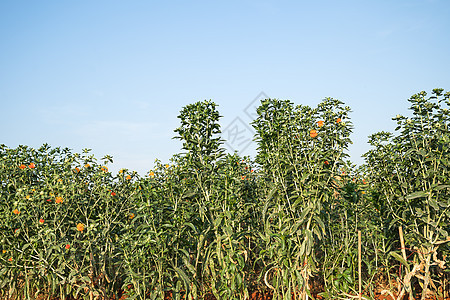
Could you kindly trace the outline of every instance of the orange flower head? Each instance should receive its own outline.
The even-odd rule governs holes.
[[[115,192],[111,192],[112,197],[113,196],[116,196],[116,193]]]
[[[322,120],[321,120],[317,122],[317,124],[319,128],[323,126],[324,125],[324,121]]]
[[[84,166],[85,168],[89,168],[91,166],[89,164],[85,164]]]
[[[336,123],[340,123],[341,122],[341,118],[338,118],[336,121]]]
[[[34,169],[35,168],[35,164],[34,163],[30,163],[28,167],[31,169]]]
[[[127,175],[126,178],[126,180],[131,180],[131,176],[129,175]]]
[[[18,167],[23,170],[24,169],[26,168],[26,165],[23,164]]]
[[[169,165],[167,164],[166,163],[165,168],[169,168]]]
[[[44,219],[41,219],[40,218],[39,223],[43,224],[45,222]]]
[[[134,213],[130,213],[132,214],[129,214],[129,218],[132,219],[135,217]]]
[[[57,198],[56,196],[55,202],[59,204],[63,202],[63,198],[59,196]]]
[[[77,166],[74,170],[75,173],[79,173],[80,171],[80,170]]]
[[[120,169],[119,172],[119,174],[122,174],[124,171],[124,169]]]
[[[84,229],[84,224],[80,223],[78,223],[76,227],[78,231],[82,232]]]
[[[326,159],[324,162],[325,165],[329,165],[329,163]]]
[[[363,184],[367,184],[366,180],[364,178],[362,182]]]
[[[71,245],[70,247],[70,244],[66,244],[65,247],[65,249],[68,249],[66,250],[70,249]]]
[[[107,172],[108,172],[108,168],[106,166],[102,166],[101,169],[102,171]]]
[[[20,212],[18,209],[14,209],[13,212],[13,213],[17,215],[21,213]]]
[[[3,249],[2,252],[3,254],[7,252],[7,250]]]
[[[245,176],[242,176],[241,179],[244,180],[245,180]]]
[[[313,138],[317,137],[318,134],[316,130],[311,130],[310,132],[310,136]]]
[[[11,257],[7,260],[11,262],[12,260],[13,262],[13,258]]]
[[[149,171],[151,172],[149,173],[150,177],[154,177],[155,175],[153,171]]]

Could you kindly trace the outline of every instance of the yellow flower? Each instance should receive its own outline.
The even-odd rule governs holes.
[[[78,231],[82,232],[84,229],[84,224],[80,223],[78,223],[76,227]]]
[[[26,199],[30,199],[30,195],[26,195]]]
[[[167,164],[166,163],[165,168],[169,168],[169,165]]]
[[[86,165],[83,167],[88,168],[91,166],[89,164],[84,164]]]
[[[120,169],[119,172],[121,175],[124,171],[124,169]]]
[[[7,250],[2,250],[2,252],[3,254],[7,252]]]

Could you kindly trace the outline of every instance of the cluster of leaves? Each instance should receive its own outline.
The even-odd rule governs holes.
[[[133,202],[137,192],[130,175],[122,173],[114,178],[107,170],[106,163],[110,161],[110,157],[104,157],[104,164],[97,164],[96,159],[86,150],[83,155],[72,154],[69,149],[51,149],[47,144],[38,149],[21,146],[16,149],[10,149],[2,144],[0,154],[0,177],[1,189],[0,216],[2,220],[0,224],[1,254],[0,284],[1,297],[32,298],[39,294],[58,295],[63,298],[67,295],[105,295],[120,288],[118,279],[121,262],[121,251],[117,242],[124,235],[134,208]]]
[[[411,98],[414,117],[396,117],[401,133],[396,137],[388,133],[377,133],[369,140],[374,149],[366,154],[367,163],[358,169],[348,161],[347,150],[352,129],[348,107],[338,100],[326,97],[317,107],[296,106],[290,101],[267,99],[262,101],[253,124],[258,151],[255,161],[235,154],[225,154],[221,138],[217,105],[211,101],[198,102],[184,107],[179,114],[180,127],[175,130],[185,152],[175,155],[167,165],[157,160],[154,168],[144,178],[122,169],[116,176],[107,171],[107,163],[113,160],[105,156],[99,165],[87,149],[81,154],[73,154],[67,149],[51,149],[46,145],[37,150],[21,146],[14,150],[2,145],[0,153],[0,219],[0,236],[2,243],[0,278],[0,297],[34,298],[38,295],[85,297],[119,297],[122,290],[129,299],[163,299],[170,294],[173,299],[200,299],[210,292],[218,299],[248,299],[251,291],[269,289],[275,299],[305,298],[316,292],[329,299],[358,294],[358,277],[362,276],[366,296],[371,297],[379,280],[391,281],[393,259],[398,259],[412,276],[412,262],[425,266],[422,284],[436,287],[446,259],[449,224],[448,151],[448,111],[440,106],[441,101],[448,103],[449,94],[436,89],[433,104],[423,92]],[[406,243],[411,246],[409,261],[397,253],[399,224],[405,228]],[[358,271],[357,230],[362,231],[362,275]],[[416,268],[416,277],[422,276]]]
[[[370,195],[375,206],[386,213],[392,227],[402,227],[405,232],[405,241],[410,259],[406,259],[406,250],[403,255],[395,252],[391,254],[405,266],[407,279],[403,292],[411,292],[412,279],[418,281],[422,287],[422,299],[425,299],[427,289],[430,285],[443,295],[443,285],[445,258],[448,254],[450,214],[450,184],[449,151],[450,133],[449,129],[450,119],[450,92],[443,93],[443,89],[435,89],[428,98],[426,92],[417,93],[410,98],[412,117],[406,117],[399,115],[392,119],[397,122],[398,136],[385,132],[377,133],[371,136],[369,142],[374,148],[365,154],[367,174],[370,178],[372,195]],[[388,238],[398,240],[396,236],[391,234]],[[441,289],[436,288],[441,282]]]

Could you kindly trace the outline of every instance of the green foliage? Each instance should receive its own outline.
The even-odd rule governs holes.
[[[110,160],[106,156],[102,165],[97,164],[95,158],[89,155],[87,150],[81,155],[71,153],[69,149],[51,149],[46,144],[37,150],[23,146],[16,149],[9,149],[2,145],[0,155],[0,179],[2,185],[1,194],[0,214],[2,221],[0,228],[2,247],[1,291],[12,296],[23,298],[32,298],[37,293],[65,296],[70,295],[111,295],[117,292],[121,282],[115,280],[121,267],[121,252],[117,244],[119,237],[124,233],[129,215],[135,207],[131,204],[136,196],[135,185],[121,176],[114,176],[107,171],[106,163]]]
[[[413,264],[419,266],[424,263],[425,273],[422,277],[416,276],[424,286],[423,299],[429,282],[443,276],[441,260],[438,256],[438,249],[443,246],[445,251],[446,243],[450,241],[449,232],[450,210],[449,159],[449,146],[450,136],[449,129],[450,113],[448,109],[450,102],[450,93],[443,93],[443,89],[435,89],[430,97],[424,92],[414,95],[409,99],[412,116],[406,117],[399,115],[392,119],[397,122],[398,136],[383,132],[371,135],[369,143],[375,148],[365,154],[367,160],[368,174],[373,185],[373,201],[376,206],[386,212],[391,218],[391,225],[396,227],[401,226],[405,228],[405,242],[413,251]],[[407,272],[414,272],[408,267]]]
[[[45,145],[38,149],[21,146],[15,149],[0,146],[0,238],[2,246],[0,256],[0,298],[33,299],[40,297],[108,298],[125,296],[130,299],[203,299],[210,293],[218,299],[248,299],[255,290],[270,291],[274,299],[305,299],[319,294],[330,300],[358,294],[358,280],[361,275],[365,296],[374,298],[374,290],[382,283],[389,289],[392,278],[402,284],[402,293],[412,293],[412,282],[419,282],[425,291],[427,286],[443,294],[448,251],[450,211],[449,156],[449,94],[435,89],[430,98],[423,92],[410,98],[412,117],[397,116],[397,135],[386,132],[373,134],[369,141],[373,148],[365,155],[366,163],[358,168],[350,163],[347,153],[352,127],[349,108],[337,99],[326,98],[315,107],[294,104],[288,100],[264,99],[257,110],[258,117],[253,122],[258,151],[255,161],[237,154],[226,154],[220,136],[220,115],[213,101],[201,101],[184,107],[179,114],[180,127],[174,130],[185,152],[176,155],[166,164],[156,159],[154,169],[143,177],[124,169],[115,175],[108,172],[107,165],[113,160],[107,155],[99,161],[86,150],[81,154]],[[358,230],[362,231],[362,273],[358,272]],[[400,250],[398,226],[404,228],[407,258]]]

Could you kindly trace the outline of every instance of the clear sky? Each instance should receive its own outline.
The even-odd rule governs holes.
[[[219,105],[222,128],[229,132],[239,130],[241,137],[224,134],[234,141],[226,147],[242,151],[241,155],[254,155],[254,144],[245,142],[252,134],[246,126],[252,119],[253,100],[264,94],[271,98],[288,99],[297,104],[315,106],[325,97],[337,98],[353,108],[351,117],[355,127],[350,152],[354,163],[362,163],[360,155],[368,150],[367,136],[381,130],[393,131],[395,125],[391,118],[397,114],[407,114],[408,98],[417,92],[440,87],[450,91],[450,0],[298,1],[145,1],[141,0],[119,1],[108,0],[84,1],[30,1],[2,0],[0,4],[0,142],[12,148],[22,144],[34,147],[47,143],[54,147],[70,147],[75,153],[90,147],[98,159],[106,154],[114,156],[113,172],[123,167],[137,171],[142,175],[153,167],[155,157],[166,163],[173,154],[180,152],[181,142],[171,139],[178,124],[177,116],[183,105],[210,98]]]

